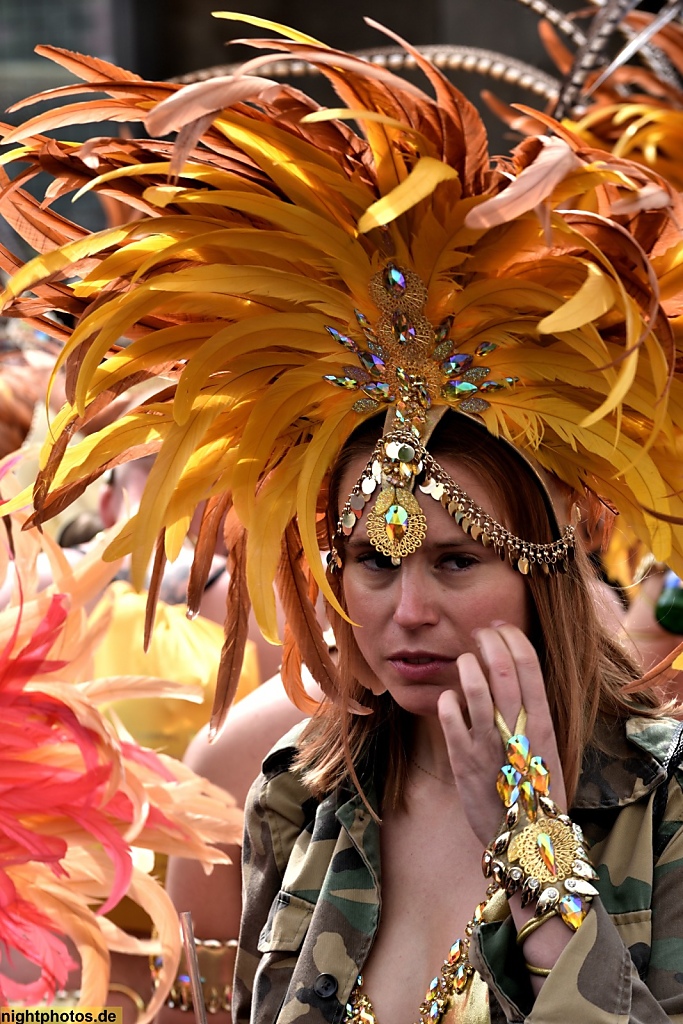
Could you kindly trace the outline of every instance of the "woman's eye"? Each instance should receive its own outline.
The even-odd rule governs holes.
[[[457,553],[451,553],[442,557],[439,564],[445,568],[450,569],[463,570],[469,568],[478,562],[476,556],[469,554]]]
[[[376,551],[372,551],[361,554],[357,557],[356,561],[372,571],[394,570],[400,567],[393,564],[390,557],[384,555]]]

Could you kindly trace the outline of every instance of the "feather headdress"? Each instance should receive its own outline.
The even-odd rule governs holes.
[[[246,604],[250,599],[265,636],[278,642],[273,582],[279,574],[292,615],[287,664],[296,697],[297,645],[317,680],[329,691],[334,677],[309,609],[319,588],[334,602],[318,552],[326,476],[358,420],[399,401],[404,386],[426,381],[425,402],[478,413],[492,434],[505,437],[577,491],[589,490],[615,506],[658,557],[683,570],[683,508],[680,457],[683,393],[677,374],[683,310],[683,207],[672,187],[648,169],[594,150],[547,118],[553,136],[527,139],[510,155],[491,160],[482,123],[473,106],[420,54],[403,44],[431,83],[433,96],[377,66],[260,19],[224,15],[264,26],[285,38],[249,42],[313,64],[332,82],[343,107],[323,111],[305,94],[256,75],[267,56],[254,58],[235,75],[186,87],[147,83],[103,63],[49,50],[107,98],[86,100],[34,117],[5,138],[23,144],[7,157],[29,165],[5,190],[0,208],[16,229],[34,238],[41,255],[17,272],[5,293],[5,312],[39,320],[55,306],[79,316],[63,352],[69,402],[56,419],[33,495],[35,524],[57,513],[107,468],[145,453],[158,452],[139,510],[109,548],[111,558],[130,553],[138,582],[149,560],[176,556],[198,502],[207,501],[198,550],[209,551],[219,515],[230,509],[235,620],[229,624],[221,699],[233,686]],[[53,198],[80,187],[114,196],[145,216],[100,234],[89,234],[50,210]],[[146,140],[95,139],[81,146],[55,142],[41,132],[103,115],[124,121],[145,120],[150,133],[178,132],[175,148]],[[70,439],[111,398],[150,374],[167,379],[167,391],[72,447]],[[410,275],[421,296],[418,310],[394,310],[388,323],[376,283],[383,275]],[[388,359],[376,331],[401,346],[420,341],[420,359]],[[42,204],[23,191],[23,183],[46,168],[54,177]]]
[[[594,11],[588,37],[578,30],[575,23],[568,24],[553,7],[542,2],[534,7],[544,19],[538,24],[541,38],[564,83],[557,79],[546,90],[549,111],[586,144],[644,164],[663,176],[679,191],[683,188],[683,27],[679,0],[667,2],[657,15],[627,9],[617,0],[609,0]],[[532,109],[503,105],[493,94],[485,92],[485,99],[494,112],[521,134],[536,135],[543,127]],[[628,40],[611,60],[605,51],[611,33],[605,30],[605,20],[609,28],[623,32]],[[576,48],[572,50],[561,39],[557,28],[571,36]]]
[[[39,979],[26,985],[14,979],[6,961],[0,973],[0,1001],[33,1005],[65,988],[73,963],[66,940],[79,952],[81,970],[79,1004],[89,1006],[106,1004],[111,952],[141,955],[163,951],[164,963],[160,984],[139,1020],[150,1021],[161,1007],[173,981],[180,954],[178,915],[160,883],[150,874],[154,853],[197,858],[208,867],[225,859],[214,844],[236,841],[241,833],[241,813],[227,793],[195,775],[182,764],[123,739],[98,708],[99,703],[122,696],[171,693],[179,696],[179,686],[158,680],[125,677],[89,680],[87,663],[103,623],[89,623],[82,604],[98,593],[117,566],[104,564],[96,550],[72,568],[52,540],[35,532],[20,533],[21,516],[3,519],[8,532],[1,548],[4,570],[11,566],[18,594],[0,614],[0,706],[3,724],[3,741],[0,762],[3,780],[2,843],[0,850],[0,947],[21,954],[40,969]],[[127,895],[151,917],[157,937],[154,941],[135,938],[103,915]],[[32,566],[41,552],[50,559],[56,582],[42,592],[34,593]]]

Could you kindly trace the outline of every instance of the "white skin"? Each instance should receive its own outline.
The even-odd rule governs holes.
[[[364,989],[372,1000],[379,1023],[411,1024],[428,983],[485,891],[479,864],[482,850],[499,831],[503,808],[496,791],[496,776],[505,759],[502,741],[494,721],[494,705],[513,731],[522,703],[528,715],[526,729],[533,751],[542,754],[551,773],[553,800],[566,810],[562,772],[539,659],[527,635],[531,621],[529,593],[525,579],[494,552],[468,537],[437,501],[417,491],[415,495],[427,518],[427,535],[421,547],[395,568],[369,544],[364,515],[346,543],[343,573],[344,595],[360,651],[378,681],[401,707],[416,717],[412,759],[433,775],[411,768],[405,811],[384,811],[382,829],[382,915],[380,929],[364,971]],[[552,967],[571,936],[568,928],[556,917],[532,934],[523,946],[526,960],[538,966]],[[442,467],[492,516],[502,522],[503,514],[475,474],[458,466],[457,460],[438,455]],[[360,456],[344,473],[339,494],[349,494],[366,461]],[[532,908],[522,909],[518,895],[509,901],[517,929],[533,914]],[[532,986],[537,993],[544,979],[532,977]],[[434,914],[434,893],[441,912]]]

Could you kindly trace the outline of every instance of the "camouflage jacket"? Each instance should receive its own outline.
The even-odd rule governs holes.
[[[683,771],[668,773],[663,766],[680,745],[681,723],[634,718],[622,729],[601,735],[600,750],[588,750],[572,815],[583,827],[599,876],[600,898],[562,953],[535,1002],[516,943],[512,918],[484,924],[474,932],[470,958],[489,986],[491,1020],[545,1024],[683,1024]],[[305,1017],[305,1024],[340,1024],[345,1018],[345,1004],[372,945],[378,925],[380,904],[380,830],[354,790],[336,791],[321,801],[313,799],[292,767],[300,725],[269,753],[247,801],[243,861],[244,905],[236,972],[233,1013],[236,1024],[290,1024]],[[371,785],[365,791],[374,800]]]

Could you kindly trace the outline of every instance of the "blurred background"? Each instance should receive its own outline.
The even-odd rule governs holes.
[[[549,67],[537,33],[538,16],[515,0],[420,0],[420,4],[403,0],[345,0],[345,4],[314,3],[309,0],[232,0],[222,5],[221,0],[0,0],[0,120],[15,125],[45,106],[4,113],[15,102],[74,80],[67,71],[33,51],[44,43],[109,60],[149,79],[173,79],[245,59],[249,54],[247,48],[229,44],[232,38],[270,33],[211,17],[214,10],[227,9],[252,14],[296,27],[333,46],[351,50],[378,47],[389,41],[363,21],[370,16],[416,44],[450,44],[497,48],[540,67]],[[86,196],[69,214],[93,229],[101,226],[101,210],[92,196]],[[480,76],[454,72],[450,77],[476,102],[480,90],[492,84]],[[298,79],[296,83],[324,104],[333,100],[320,79]],[[496,94],[509,102],[530,100],[530,94],[495,83]],[[494,150],[502,146],[505,138],[498,122],[486,113]],[[78,142],[93,133],[92,127],[68,130],[68,138]],[[103,124],[96,134],[113,134],[117,126]],[[0,239],[7,234],[0,224]]]
[[[237,58],[225,49],[231,34],[249,35],[251,31],[212,19],[211,12],[222,7],[220,0],[0,0],[0,102],[4,108],[20,97],[65,80],[32,52],[37,44],[46,43],[84,52],[119,63],[147,78],[169,78]],[[343,5],[303,0],[234,0],[224,8],[245,12],[293,25],[332,44],[349,50],[377,45],[378,34],[363,23],[363,16],[373,17],[416,43],[455,43],[504,48],[520,57],[532,60],[540,53],[536,30],[536,16],[513,0],[422,0],[419,4],[397,0],[347,0]]]

